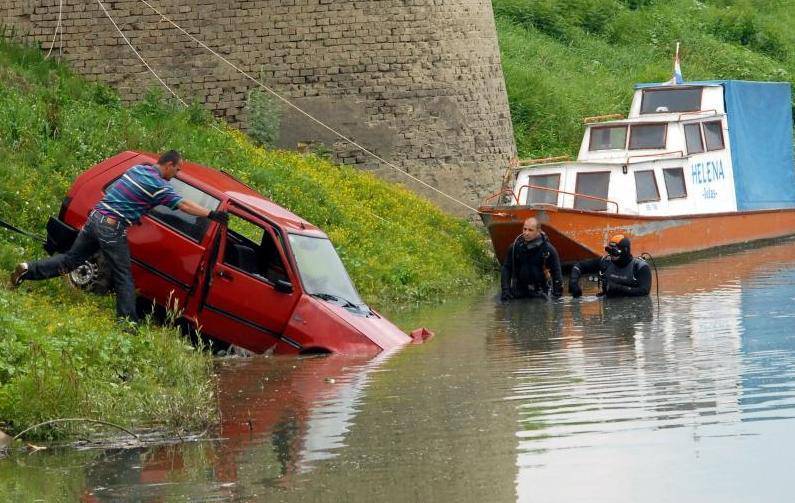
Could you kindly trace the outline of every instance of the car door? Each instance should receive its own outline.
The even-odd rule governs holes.
[[[184,308],[190,294],[198,280],[197,274],[210,240],[208,231],[217,224],[204,217],[197,217],[178,210],[172,210],[164,206],[157,206],[142,217],[140,225],[131,226],[127,232],[136,287],[142,296],[154,300],[164,306]],[[206,208],[214,210],[218,208],[220,200],[177,178],[173,178],[170,182],[179,195]]]
[[[297,282],[284,253],[284,245],[277,228],[242,208],[230,203],[228,224],[222,231],[218,251],[202,306],[199,321],[204,332],[217,338],[257,352],[264,351],[278,342],[289,343],[281,337],[300,295]]]

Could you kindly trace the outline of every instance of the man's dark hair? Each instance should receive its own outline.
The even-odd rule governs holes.
[[[158,161],[158,165],[163,165],[167,163],[172,163],[177,164],[182,158],[179,152],[175,150],[169,150],[161,155]]]

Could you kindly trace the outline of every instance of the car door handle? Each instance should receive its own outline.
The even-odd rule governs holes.
[[[216,274],[219,278],[225,279],[229,281],[231,281],[233,278],[232,274],[223,270],[219,270]]]

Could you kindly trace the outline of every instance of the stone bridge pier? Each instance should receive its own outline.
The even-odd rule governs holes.
[[[517,149],[514,142],[492,8],[490,0],[147,0],[169,18],[225,57],[331,127],[431,185],[472,206],[498,189],[500,176]],[[96,0],[0,0],[0,22],[49,50],[61,11],[60,33],[52,53],[61,54],[78,73],[116,87],[125,101],[134,101],[159,84],[138,60],[104,14]],[[140,0],[102,0],[126,36],[157,73],[186,101],[197,101],[235,125],[246,128],[245,103],[253,83],[171,26]],[[412,181],[283,105],[277,146],[288,148],[324,144],[338,161],[371,170],[428,197],[448,211],[464,216],[469,210]]]

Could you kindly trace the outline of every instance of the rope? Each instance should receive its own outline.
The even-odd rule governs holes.
[[[42,236],[33,233],[19,228],[1,219],[0,220],[0,228],[4,228],[9,230],[42,242],[46,242],[46,239]]]
[[[55,41],[57,37],[61,27],[62,14],[63,0],[60,0],[59,7],[59,12],[58,16],[57,23],[49,51],[45,57],[45,59],[48,59],[53,49]],[[62,43],[61,46],[62,49]]]
[[[115,21],[111,16],[103,4],[102,0],[97,0],[97,2],[123,39],[138,58],[153,75],[183,106],[188,107],[188,104],[177,95],[158,75],[144,59],[131,43],[121,30]]]
[[[477,213],[477,209],[461,201],[416,177],[376,154],[310,114],[291,102],[269,87],[234,64],[178,25],[145,0],[140,0],[164,20],[172,25],[200,46],[208,51],[228,65],[288,106],[343,140],[354,146],[363,152],[384,164],[401,173],[407,177],[452,201],[472,211]],[[101,0],[96,0],[101,4]]]

